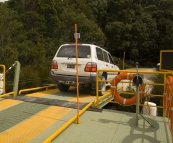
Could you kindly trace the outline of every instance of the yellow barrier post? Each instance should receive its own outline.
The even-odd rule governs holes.
[[[96,76],[96,102],[95,106],[98,107],[98,99],[99,101],[98,93],[98,89],[99,91],[98,86],[98,81],[99,83],[98,79],[99,71],[97,71]]]
[[[2,73],[0,73],[0,94],[6,93],[5,92],[5,73],[6,69],[5,65],[0,65],[1,68],[2,66]]]
[[[164,88],[163,95],[166,96],[165,94],[166,90],[165,92],[166,82],[166,74],[164,74]],[[163,117],[165,117],[165,108],[163,108]],[[164,103],[165,105],[164,100],[164,96],[162,100],[163,104],[163,107],[165,107],[165,106]]]

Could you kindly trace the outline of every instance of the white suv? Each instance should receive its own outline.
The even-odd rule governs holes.
[[[115,64],[109,52],[102,48],[93,44],[82,44],[78,43],[78,79],[79,85],[91,85],[92,88],[95,88],[96,80],[96,71],[99,69],[106,69],[119,70],[119,69]],[[51,71],[50,74],[51,78],[57,82],[59,90],[64,92],[68,91],[69,87],[72,86],[76,86],[76,47],[75,43],[70,43],[72,44],[64,44],[60,46],[55,55],[52,61]],[[117,74],[118,73],[110,72],[102,72],[104,73],[99,73],[99,75],[100,79],[105,80],[112,80]],[[106,82],[99,82],[99,89],[103,91],[106,90]],[[100,92],[100,95],[104,93]]]

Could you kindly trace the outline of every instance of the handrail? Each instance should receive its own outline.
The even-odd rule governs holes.
[[[101,80],[99,78],[99,72],[118,72],[116,73],[121,72],[136,73],[136,70],[127,70],[129,71],[125,70],[101,70],[101,69],[97,71],[96,78],[96,98],[94,102],[93,106],[98,107],[98,103],[101,102],[109,102],[107,101],[101,100],[101,99],[98,95],[98,90],[99,92],[98,87],[98,82],[101,82]],[[160,74],[164,75],[164,82],[163,84],[157,83],[149,83],[145,82],[144,84],[153,85],[164,86],[164,90],[165,88],[166,79],[166,75],[173,75],[173,71],[165,71],[167,72],[159,71],[150,71],[142,70],[138,70],[138,73],[141,74]],[[150,96],[155,96],[164,97],[164,95],[158,95],[150,94]],[[154,106],[159,108],[161,107],[159,106]],[[102,82],[106,82],[107,81],[102,81]],[[163,110],[163,114],[164,116],[164,112]],[[146,95],[145,92],[144,95]],[[116,101],[115,103],[117,103]],[[162,107],[163,109],[163,106]]]
[[[100,102],[103,100],[100,100],[106,97],[111,96],[111,92],[109,91],[103,95],[99,97],[98,98]],[[96,98],[93,103],[94,103],[93,106],[97,106],[98,104]],[[120,87],[116,90],[120,90],[124,87]],[[99,89],[98,91],[100,91]]]
[[[166,97],[169,95],[166,95],[167,89],[165,88],[166,86],[167,78],[170,74],[171,75],[173,76],[173,71],[154,71],[138,70],[138,73],[141,74],[152,74],[163,75],[164,78],[163,83],[156,83],[144,82],[144,85],[150,85],[163,86],[163,95],[157,95],[148,93],[144,93],[144,97],[145,96],[149,94],[149,96],[155,96],[162,97],[163,99],[163,105],[161,106],[149,106],[151,107],[162,108],[163,110],[163,115],[164,119],[166,117],[165,114],[166,112],[164,111],[168,111],[167,115],[168,121],[169,121],[171,126],[170,125],[171,134],[173,134],[173,80],[172,80],[170,89],[170,93],[169,97]],[[99,97],[98,94],[99,90],[98,89],[98,82],[101,82],[101,80],[99,78],[99,72],[121,72],[136,73],[136,70],[98,70],[96,76],[96,98],[94,102],[93,106],[98,107],[98,103],[100,102],[115,103],[119,103],[116,101],[111,101],[105,100]],[[167,100],[169,100],[170,104],[168,109],[164,102],[164,98],[168,98]],[[147,106],[149,105],[139,104],[139,106]],[[123,91],[119,92],[121,93],[128,94]],[[107,81],[102,81],[102,82],[106,82]],[[129,94],[131,94],[132,93],[128,93]],[[126,82],[121,82],[124,83]],[[126,83],[128,83],[127,81]]]
[[[60,128],[50,136],[43,141],[43,143],[51,143],[52,140],[56,137],[65,129],[78,118],[78,114],[75,115],[67,122]],[[93,103],[91,101],[89,104],[84,107],[80,112],[79,110],[79,116],[83,114],[90,106],[92,106]]]
[[[8,92],[10,93],[5,93],[7,94],[0,95],[0,98],[10,95],[13,95],[15,98],[15,92]]]
[[[56,85],[50,85],[48,86],[38,87],[34,88],[24,89],[20,90],[18,94],[20,95],[22,92],[31,91],[35,90],[44,89],[48,90],[48,88],[58,86]]]

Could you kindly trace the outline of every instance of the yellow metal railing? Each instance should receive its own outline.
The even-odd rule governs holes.
[[[46,86],[33,88],[25,89],[20,90],[18,94],[20,95],[22,92],[33,91],[43,89],[47,90],[52,87],[56,87],[58,85],[53,84],[53,85]]]
[[[15,98],[15,95],[16,97],[15,92],[8,92],[10,93],[6,93],[2,95],[0,95],[0,98],[2,98],[6,96],[13,95]]]
[[[110,72],[114,72],[118,73],[118,72],[122,73],[120,72],[132,73],[136,74],[136,70],[98,70],[96,76],[96,98],[93,105],[94,107],[98,107],[98,103],[100,102],[104,102],[119,103],[115,101],[112,101],[102,100],[102,97],[99,96],[99,92],[98,88],[99,82],[108,82],[106,81],[100,80],[99,75],[101,74],[99,73],[107,72],[105,73]],[[149,94],[149,96],[158,96],[164,98],[162,99],[164,100],[165,87],[166,83],[166,79],[167,75],[173,75],[173,71],[164,72],[160,71],[152,71],[142,70],[138,70],[138,73],[141,74],[150,74],[163,75],[164,77],[164,82],[162,83],[150,83],[144,82],[144,85],[152,85],[163,86],[164,89],[163,94],[164,95],[159,95]],[[110,95],[112,96],[110,91],[109,91],[103,96],[110,96]],[[134,94],[134,93],[122,91],[119,92],[121,93],[130,94]],[[159,108],[163,108],[164,106],[165,105],[161,106],[153,106]],[[140,104],[140,106],[146,106],[148,105]],[[164,111],[165,109],[163,109],[163,115],[165,118]],[[148,93],[144,93],[144,96],[148,95],[146,94]],[[121,81],[122,83],[123,86],[123,81]],[[164,101],[163,100],[163,102],[164,105]],[[128,82],[131,83],[133,82]]]
[[[112,102],[112,103],[119,103],[115,101],[111,101],[111,100],[108,101],[108,100],[105,100],[105,98],[109,98],[109,97],[112,97],[110,90],[106,91],[106,93],[103,95],[98,97],[98,101],[97,98],[95,100],[93,104],[93,107],[98,107],[98,104],[99,102]],[[118,91],[121,91],[123,87],[122,86],[118,88],[117,88]],[[98,91],[101,91],[101,90],[98,90]],[[97,90],[97,89],[96,89]],[[97,96],[96,97],[97,97]]]

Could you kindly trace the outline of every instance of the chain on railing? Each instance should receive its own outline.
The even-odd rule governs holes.
[[[5,92],[5,76],[14,66],[15,68],[14,82],[13,85],[13,92],[14,96],[16,96],[18,91],[19,78],[20,72],[20,63],[17,61],[15,61],[13,65],[12,63],[12,66],[9,67],[8,70],[5,71],[5,70],[4,71],[2,75],[1,77],[0,75],[0,80],[2,85],[3,93]],[[3,64],[4,69],[5,69],[5,67]]]
[[[16,65],[16,63],[13,63],[15,64],[11,64],[13,65],[9,67],[9,69],[4,73],[6,74],[3,74],[0,78],[1,81],[3,77]]]
[[[5,67],[3,64],[4,72],[3,74],[0,74],[0,83],[1,81],[0,86],[0,90],[1,90],[0,94],[4,94],[5,92],[5,76],[14,66],[15,68],[16,63],[16,61],[13,65],[12,63],[12,66],[9,67],[8,70],[5,71]]]

